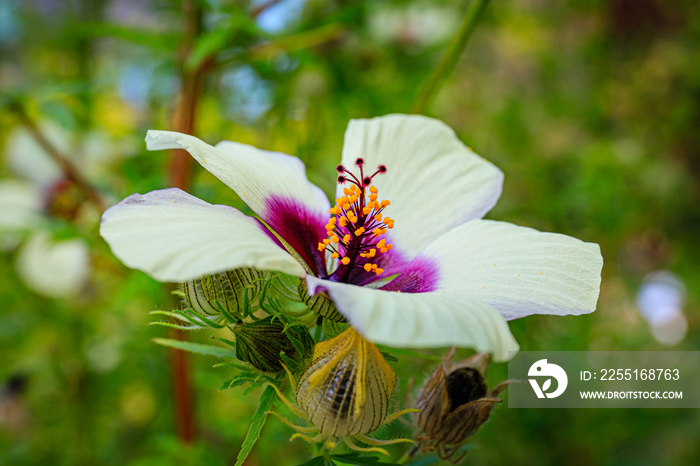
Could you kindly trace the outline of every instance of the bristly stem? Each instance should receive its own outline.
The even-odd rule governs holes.
[[[202,10],[197,0],[183,0],[183,41],[181,51],[182,73],[181,77],[182,87],[178,101],[178,105],[173,123],[175,131],[190,134],[194,132],[202,76],[205,67],[201,66],[194,70],[187,70],[184,64],[187,56],[192,49],[196,39],[201,32]],[[170,355],[172,384],[177,433],[181,441],[185,443],[192,443],[195,438],[195,424],[191,375],[187,353],[171,348]],[[185,190],[189,188],[192,169],[192,159],[185,150],[172,150],[169,168],[169,175],[170,185]],[[175,329],[169,329],[170,338],[178,340],[186,340],[184,331]]]
[[[464,18],[464,20],[458,32],[451,41],[440,61],[428,78],[422,88],[421,91],[412,108],[412,113],[420,114],[424,112],[427,107],[432,101],[444,81],[453,71],[469,39],[478,20],[490,0],[473,0]]]

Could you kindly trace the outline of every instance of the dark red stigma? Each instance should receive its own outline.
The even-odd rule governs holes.
[[[345,183],[347,179],[347,178],[343,176],[339,176],[337,179],[337,182],[341,184]]]
[[[365,186],[369,186],[371,183],[372,179],[369,177],[365,177],[363,180],[364,187]]]
[[[365,162],[363,158],[357,158],[355,162],[355,165],[359,166],[357,167],[361,167],[363,166]]]
[[[338,166],[337,164],[336,171],[339,173],[343,173],[345,170],[342,164],[339,164]]]
[[[387,169],[385,165],[379,165],[378,168],[378,172],[382,174],[386,173]]]

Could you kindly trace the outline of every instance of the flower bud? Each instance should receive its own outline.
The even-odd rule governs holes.
[[[323,293],[319,293],[313,296],[309,295],[305,280],[301,280],[298,289],[299,297],[305,302],[307,306],[318,314],[329,320],[336,322],[346,322],[346,318],[337,310],[332,300]]]
[[[351,327],[336,337],[316,344],[313,361],[298,381],[296,389],[296,399],[298,405],[312,424],[318,428],[321,434],[331,437],[341,437],[365,434],[374,430],[384,421],[387,416],[390,398],[398,378],[375,345],[365,339]]]
[[[236,357],[240,360],[249,363],[258,370],[265,372],[277,372],[283,369],[280,353],[284,352],[287,358],[298,361],[302,360],[306,354],[312,351],[314,343],[307,329],[301,326],[289,326],[285,333],[285,323],[278,318],[269,317],[256,321],[238,324],[234,328]],[[292,339],[296,340],[297,345],[293,344]]]
[[[263,280],[269,275],[265,272],[249,268],[242,268],[206,276],[185,282],[181,286],[187,307],[198,313],[211,316],[217,316],[221,314],[219,305],[231,315],[240,315],[244,307],[244,300],[255,296],[260,293],[263,285]],[[250,287],[252,291],[247,291],[246,297],[246,287]]]
[[[421,442],[421,451],[437,449],[439,457],[444,460],[451,460],[456,463],[464,456],[452,458],[457,451],[478,429],[488,418],[494,404],[503,401],[495,396],[505,389],[511,380],[503,382],[489,392],[485,383],[484,377],[490,358],[487,353],[479,353],[455,364],[451,360],[456,350],[453,346],[448,352],[442,362],[429,378],[419,393],[416,402],[416,408],[423,411],[415,416],[418,425],[421,430],[414,438]]]

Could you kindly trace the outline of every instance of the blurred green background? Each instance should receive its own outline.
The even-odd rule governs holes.
[[[75,166],[108,206],[131,194],[171,186],[172,162],[165,152],[147,153],[143,141],[147,129],[173,129],[188,124],[178,119],[192,111],[194,134],[210,143],[230,139],[299,156],[306,163],[310,179],[331,195],[347,120],[410,110],[462,23],[471,2],[462,0],[427,1],[5,0],[0,1],[0,270],[0,464],[104,465],[233,464],[260,393],[242,397],[242,389],[216,390],[232,371],[213,367],[214,357],[188,355],[196,431],[194,442],[180,441],[173,397],[173,354],[150,339],[169,335],[165,328],[148,327],[150,310],[174,308],[169,288],[117,262],[98,234],[100,208],[64,178],[28,129],[32,126]],[[504,170],[503,198],[487,217],[599,242],[605,261],[598,311],[582,317],[533,316],[510,323],[522,350],[699,350],[700,341],[700,5],[697,1],[627,0],[504,0],[489,2],[453,71],[442,76],[438,93],[421,111],[448,123],[469,146]],[[496,465],[700,465],[700,413],[696,410],[515,410],[500,404],[476,436],[465,463]],[[312,456],[302,441],[287,442],[293,431],[271,418],[246,465],[300,464]],[[244,207],[237,197],[209,173],[193,166],[190,192],[210,202]],[[403,387],[412,375],[432,372],[432,362],[401,357],[395,367]],[[490,369],[490,384],[506,379],[505,363]],[[412,433],[397,422],[382,434]],[[201,331],[190,338],[206,343],[212,335]],[[194,101],[177,106],[182,92]]]

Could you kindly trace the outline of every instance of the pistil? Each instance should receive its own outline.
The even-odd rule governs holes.
[[[336,199],[336,204],[329,212],[331,216],[326,226],[328,238],[318,244],[319,251],[330,251],[330,260],[337,265],[331,276],[332,280],[347,282],[353,270],[360,269],[378,276],[383,273],[383,269],[379,268],[376,263],[379,254],[385,254],[394,247],[379,237],[394,227],[394,220],[384,214],[384,209],[390,205],[390,200],[378,200],[378,189],[371,183],[375,176],[386,173],[386,167],[381,164],[371,176],[365,176],[364,171],[365,161],[359,157],[355,164],[359,169],[359,176],[347,169],[342,165],[337,166],[339,184],[349,183],[349,187],[343,187],[343,196]]]

